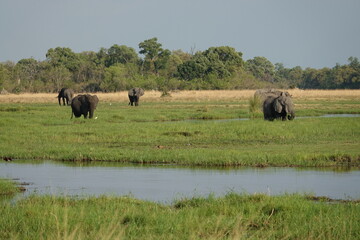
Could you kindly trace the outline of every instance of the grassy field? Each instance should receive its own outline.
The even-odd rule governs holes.
[[[91,160],[142,163],[168,163],[185,165],[216,166],[360,166],[360,119],[355,117],[320,118],[315,116],[327,114],[345,113],[360,114],[360,90],[310,91],[292,90],[297,116],[294,121],[263,121],[261,112],[249,112],[249,104],[254,91],[203,91],[173,92],[170,97],[161,98],[160,92],[146,92],[137,108],[128,106],[126,92],[98,94],[100,102],[95,115],[98,119],[70,119],[71,112],[70,107],[58,106],[55,94],[36,94],[0,95],[0,157],[14,159],[45,159],[87,161]],[[127,197],[115,197],[109,196],[78,198],[33,195],[15,202],[4,199],[4,195],[11,195],[19,190],[10,180],[0,180],[0,239],[218,239],[360,239],[360,206],[358,201],[348,202],[333,202],[328,199],[299,195],[270,196],[266,195],[240,195],[233,193],[217,198],[213,196],[176,200],[170,205],[142,201]]]
[[[262,120],[261,111],[254,114],[249,112],[249,100],[255,91],[195,91],[171,93],[171,97],[160,98],[160,92],[147,92],[141,100],[139,107],[131,107],[127,105],[126,93],[98,94],[100,102],[95,113],[96,119],[70,119],[71,107],[57,105],[56,94],[38,94],[4,95],[0,97],[0,158],[8,157],[14,159],[48,159],[85,161],[92,160],[140,163],[166,163],[186,165],[221,166],[360,166],[360,121],[357,117],[341,118],[300,118],[307,116],[315,116],[338,113],[360,113],[360,91],[307,91],[295,90],[291,93],[294,98],[297,118],[293,121],[278,121],[270,122]],[[240,120],[251,116],[256,118]]]
[[[239,195],[231,193],[221,198],[211,197],[186,199],[175,201],[171,206],[148,202],[125,197],[104,197],[79,199],[45,196],[41,197],[33,196],[17,202],[15,206],[7,202],[1,204],[0,213],[0,239],[164,239],[359,239],[360,235],[360,206],[357,202],[331,203],[311,200],[311,197],[295,195],[288,195],[273,197],[265,195]]]

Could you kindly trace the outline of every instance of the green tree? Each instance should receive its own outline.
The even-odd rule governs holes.
[[[69,70],[71,72],[75,72],[73,71],[77,70],[79,64],[79,60],[76,54],[69,48],[64,48],[58,47],[54,49],[53,48],[49,49],[47,53],[46,54],[46,58],[49,63],[53,66],[56,67],[63,66]]]
[[[144,55],[145,56],[142,63],[142,69],[146,72],[155,73],[153,74],[158,74],[160,69],[165,69],[171,53],[169,50],[161,48],[161,44],[157,42],[157,38],[152,38],[139,43],[139,48],[141,49],[139,53]]]
[[[283,64],[281,63],[276,63],[275,66],[275,82],[279,83],[282,87],[286,88],[290,88],[299,87],[302,81],[303,77],[303,71],[301,67],[299,66],[289,69],[290,68],[285,68]]]
[[[353,88],[351,89],[356,89],[360,88],[360,63],[357,57],[351,57],[348,59],[349,65],[349,75],[346,81],[346,83],[344,87]]]
[[[272,82],[274,82],[275,72],[275,67],[267,58],[263,57],[255,57],[252,59],[247,60],[245,64],[246,70],[251,72],[255,77],[263,81]]]
[[[48,91],[58,91],[63,87],[71,87],[72,83],[71,82],[71,77],[72,75],[68,69],[62,65],[58,66],[51,66],[51,65],[47,67],[45,71],[47,71],[43,74],[43,78],[46,79],[46,82],[48,86]]]
[[[10,83],[12,75],[11,73],[11,69],[9,69],[9,68],[6,64],[0,63],[0,91],[4,88],[5,88],[7,83]],[[7,90],[9,90],[8,88]]]
[[[175,50],[177,51],[172,51],[172,52],[167,62],[167,66],[164,70],[164,74],[163,75],[168,78],[174,78],[179,76],[178,71],[178,67],[186,61],[190,60],[192,56],[188,53],[186,53],[180,50]]]
[[[205,79],[205,77],[211,78],[213,82],[215,78],[223,78],[231,76],[235,71],[239,69],[243,66],[242,53],[236,52],[235,49],[227,46],[221,47],[212,47],[207,50],[203,52],[198,52],[189,60],[178,66],[178,72],[181,79],[187,80],[191,80],[197,78],[201,78]]]
[[[15,66],[14,73],[14,75],[18,82],[19,87],[24,90],[27,91],[35,91],[37,90],[32,87],[34,87],[35,81],[39,80],[38,77],[41,69],[40,68],[40,62],[32,58],[27,58],[29,59],[23,59],[19,60]]]
[[[231,75],[237,68],[242,66],[243,62],[242,57],[242,53],[239,53],[235,51],[235,49],[227,46],[223,46],[221,47],[212,47],[205,51],[204,51],[203,55],[209,60],[209,65],[207,71],[208,74],[215,74],[217,77],[222,78],[231,76]]]
[[[118,46],[120,45],[115,44],[108,49],[107,52],[106,62],[105,63],[106,67],[109,67],[115,64],[119,63],[123,64],[132,63],[136,63],[140,59],[139,58],[134,48],[128,47],[124,45]]]
[[[203,52],[197,52],[191,59],[178,66],[178,73],[181,79],[186,80],[191,80],[200,78],[201,79],[205,77],[207,73],[210,64],[208,59],[201,53]]]
[[[105,76],[103,81],[101,82],[100,87],[103,91],[108,92],[114,92],[128,89],[129,85],[128,82],[127,71],[126,67],[122,64],[118,64],[110,67],[105,70]]]
[[[304,70],[303,79],[303,80],[300,87],[302,88],[309,89],[322,89],[331,88],[330,82],[332,73],[331,74],[331,69],[327,68],[318,69],[308,68]]]
[[[105,70],[105,66],[101,64],[97,64],[98,56],[97,58],[97,53],[90,51],[86,52],[84,52],[77,54],[78,62],[78,66],[74,72],[73,73],[73,81],[76,83],[86,83],[90,82],[92,83],[96,82],[100,83],[100,82],[103,78]]]

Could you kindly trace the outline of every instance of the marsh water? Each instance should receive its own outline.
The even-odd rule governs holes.
[[[244,193],[262,193],[273,195],[288,193],[305,193],[337,199],[360,199],[360,169],[345,169],[279,168],[237,168],[228,169],[190,168],[171,166],[161,166],[125,165],[117,163],[66,163],[50,161],[16,161],[0,163],[0,177],[14,179],[19,183],[26,183],[25,187],[27,190],[24,194],[25,196],[33,193],[42,194],[82,196],[97,196],[105,194],[119,196],[128,195],[140,199],[161,202],[169,202],[186,197],[205,196],[212,194],[216,196],[222,196],[229,192]]]
[[[341,118],[360,117],[360,114],[324,114],[326,115],[312,116],[298,116],[293,120],[296,120],[306,118],[335,118],[337,117]],[[211,119],[207,121],[223,122],[238,121],[250,120],[250,118],[235,118],[231,119]],[[184,121],[191,122],[200,122],[205,120],[203,119],[192,119],[190,120],[186,120]]]

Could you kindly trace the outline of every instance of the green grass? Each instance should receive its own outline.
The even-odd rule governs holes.
[[[225,120],[227,119],[246,118],[250,117],[248,101],[236,103],[209,102],[203,103],[145,103],[138,107],[129,107],[122,103],[100,103],[96,112],[97,119],[70,119],[71,113],[70,107],[60,107],[55,104],[0,104],[0,157],[10,157],[14,159],[45,159],[87,161],[87,160],[114,161],[133,163],[167,163],[185,165],[222,166],[335,166],[345,165],[360,166],[360,123],[359,118],[297,118],[293,121],[264,121],[261,117],[250,120]],[[337,111],[343,113],[357,112],[358,103],[345,104],[342,110],[336,104],[334,108],[315,110],[311,108],[311,103],[299,110],[298,116],[304,116],[308,113],[333,113]]]
[[[70,119],[71,112],[69,107],[60,107],[55,104],[0,104],[0,158],[9,157],[13,159],[33,159],[118,161],[132,163],[173,163],[181,165],[222,166],[246,165],[251,166],[360,166],[360,118],[297,118],[293,121],[279,121],[269,122],[262,120],[261,113],[249,110],[249,101],[231,102],[208,102],[178,102],[172,103],[160,102],[143,102],[140,107],[132,108],[123,103],[100,103],[96,112],[97,119]],[[313,202],[312,197],[294,194],[281,196],[253,195],[241,195],[230,193],[225,196],[217,198],[213,196],[176,200],[169,205],[137,200],[130,197],[113,197],[109,196],[78,198],[33,195],[15,202],[4,200],[0,201],[0,239],[360,239],[360,206],[358,201],[348,202],[330,202],[325,197]],[[315,116],[332,113],[360,113],[360,103],[356,101],[342,100],[315,102],[304,101],[297,103],[297,116]],[[7,180],[0,180],[0,194],[16,191],[15,184]],[[253,120],[225,120],[249,117]]]
[[[14,205],[3,203],[0,209],[0,239],[146,239],[360,239],[360,206],[357,202],[334,203],[311,201],[307,196],[293,195],[288,195],[273,197],[265,195],[239,195],[230,193],[218,199],[212,196],[179,200],[170,205],[164,205],[142,201],[126,197],[110,197],[104,196],[96,198],[75,199],[63,197],[40,196],[32,196],[19,201]]]
[[[20,191],[19,190],[19,189],[14,182],[11,181],[6,179],[1,179],[0,177],[0,197],[7,196],[12,196]]]

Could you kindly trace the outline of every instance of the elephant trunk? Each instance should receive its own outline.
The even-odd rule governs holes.
[[[90,119],[93,118],[94,112],[96,108],[97,102],[93,101],[94,102],[90,102],[89,113],[89,117]]]
[[[94,114],[94,109],[91,108],[89,112],[89,118],[92,119]]]
[[[287,117],[289,121],[290,120],[293,120],[295,117],[295,112],[290,112]]]

